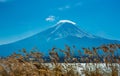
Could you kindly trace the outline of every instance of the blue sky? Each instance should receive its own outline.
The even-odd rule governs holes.
[[[60,20],[65,19],[71,20],[77,23],[81,29],[82,29],[92,34],[106,38],[117,40],[120,40],[120,0],[0,0],[0,44],[4,44],[8,43],[25,38],[35,34],[53,25]]]

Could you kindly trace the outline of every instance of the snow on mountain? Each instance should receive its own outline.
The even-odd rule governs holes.
[[[65,23],[69,23],[75,25],[76,25],[76,23],[72,21],[68,20],[60,20],[57,24]]]
[[[53,29],[50,35],[47,40],[49,41],[51,39],[57,40],[58,39],[64,38],[68,36],[73,36],[81,38],[84,37],[94,38],[96,37],[92,35],[85,32],[80,29],[79,28],[76,23],[69,20],[61,20],[53,27],[52,27],[54,30]]]
[[[41,52],[45,55],[48,56],[49,51],[48,50],[55,46],[56,47],[63,49],[65,45],[67,45],[71,46],[75,45],[77,49],[81,49],[81,47],[86,47],[99,46],[103,44],[114,43],[120,43],[120,41],[112,40],[107,39],[95,36],[91,34],[87,33],[80,29],[78,25],[76,23],[69,20],[61,20],[53,26],[37,34],[32,36],[25,39],[20,40],[16,42],[4,45],[1,45],[0,48],[0,56],[7,56],[13,53],[13,52],[17,52],[19,50],[23,48],[26,48],[28,52],[34,47],[36,47],[41,50],[39,51]],[[79,53],[75,52],[76,55]]]

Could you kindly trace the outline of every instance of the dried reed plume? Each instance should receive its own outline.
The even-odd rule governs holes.
[[[69,47],[66,44],[65,49],[54,48],[53,47],[49,53],[49,57],[43,57],[45,56],[41,53],[39,51],[38,48],[33,48],[31,52],[29,53],[27,52],[25,48],[21,50],[22,54],[18,54],[14,53],[12,55],[5,58],[0,58],[0,76],[83,76],[81,75],[88,76],[119,76],[118,73],[120,70],[120,58],[119,54],[115,55],[116,52],[117,54],[120,49],[120,44],[106,44],[108,45],[103,45],[98,47],[86,48],[82,48],[82,50],[77,50],[79,51],[71,50],[76,48],[76,46]],[[63,53],[65,55],[61,57],[60,57],[59,52]],[[74,56],[74,52],[78,52],[78,56]],[[77,70],[77,68],[81,68],[83,70]],[[104,53],[103,54],[99,54],[100,51]],[[85,66],[82,65],[82,63],[85,63]],[[36,52],[37,50],[38,52]],[[61,62],[63,63],[60,63]]]

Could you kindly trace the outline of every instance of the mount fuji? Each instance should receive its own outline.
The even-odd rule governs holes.
[[[51,49],[53,47],[61,48],[63,49],[65,45],[73,46],[74,44],[79,50],[82,47],[87,47],[98,46],[103,44],[114,43],[120,43],[120,41],[115,40],[111,40],[100,37],[87,33],[80,29],[76,23],[69,20],[60,20],[58,23],[51,27],[37,34],[27,38],[11,43],[3,45],[0,46],[0,56],[7,56],[14,52],[16,52],[21,49],[24,48],[25,48],[29,51],[30,50],[34,47],[36,47],[40,49],[40,53],[41,51],[44,55],[48,55],[49,49]]]

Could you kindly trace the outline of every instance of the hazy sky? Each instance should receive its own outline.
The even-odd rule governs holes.
[[[62,19],[66,19],[71,20],[77,23],[81,29],[85,30],[85,31],[95,35],[111,39],[120,40],[120,0],[0,0],[0,44],[3,44],[15,41],[30,36],[43,30],[53,25],[57,22]]]

